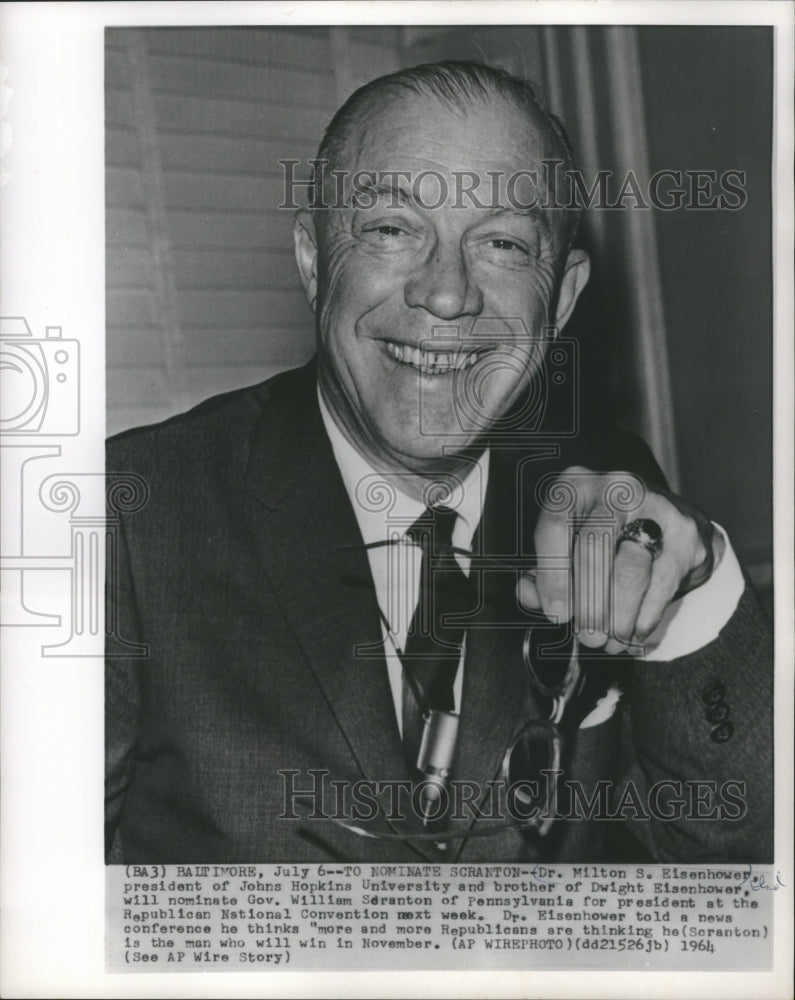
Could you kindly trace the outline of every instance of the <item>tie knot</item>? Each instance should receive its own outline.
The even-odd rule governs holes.
[[[452,552],[452,537],[458,515],[456,511],[443,505],[434,505],[428,507],[406,531],[406,536],[419,545],[429,546],[434,554],[447,554]]]

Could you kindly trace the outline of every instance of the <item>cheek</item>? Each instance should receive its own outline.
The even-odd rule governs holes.
[[[553,266],[546,261],[536,260],[532,267],[522,269],[484,272],[479,280],[485,297],[490,304],[492,315],[533,317],[548,312],[555,290],[556,274]],[[493,313],[493,307],[501,308],[501,312]]]
[[[325,258],[321,270],[320,296],[322,303],[319,319],[321,334],[325,342],[332,343],[348,335],[355,335],[357,321],[393,293],[395,286],[395,276],[364,253],[354,239],[337,242]]]

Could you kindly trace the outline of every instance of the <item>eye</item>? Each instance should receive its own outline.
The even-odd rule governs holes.
[[[370,245],[373,249],[385,252],[401,252],[406,251],[415,246],[418,234],[416,228],[400,219],[386,221],[374,220],[360,229],[359,235],[363,242]]]
[[[535,255],[530,249],[531,245],[526,239],[516,236],[509,232],[496,232],[492,231],[476,235],[471,245],[473,254],[487,266],[517,271],[525,269],[530,266]]]
[[[504,238],[495,238],[488,241],[488,245],[495,250],[522,254],[526,256],[527,252],[526,247],[515,241]]]

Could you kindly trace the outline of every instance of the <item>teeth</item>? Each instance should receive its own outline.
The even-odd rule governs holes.
[[[424,351],[419,348],[413,348],[405,344],[387,342],[387,349],[390,355],[399,362],[411,365],[425,374],[442,374],[471,367],[477,360],[477,352],[465,353],[461,351]]]

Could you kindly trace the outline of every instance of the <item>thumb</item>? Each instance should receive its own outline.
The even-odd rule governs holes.
[[[541,610],[542,604],[536,584],[534,576],[528,573],[526,573],[521,576],[517,585],[517,596],[520,603],[525,609],[533,611]]]

